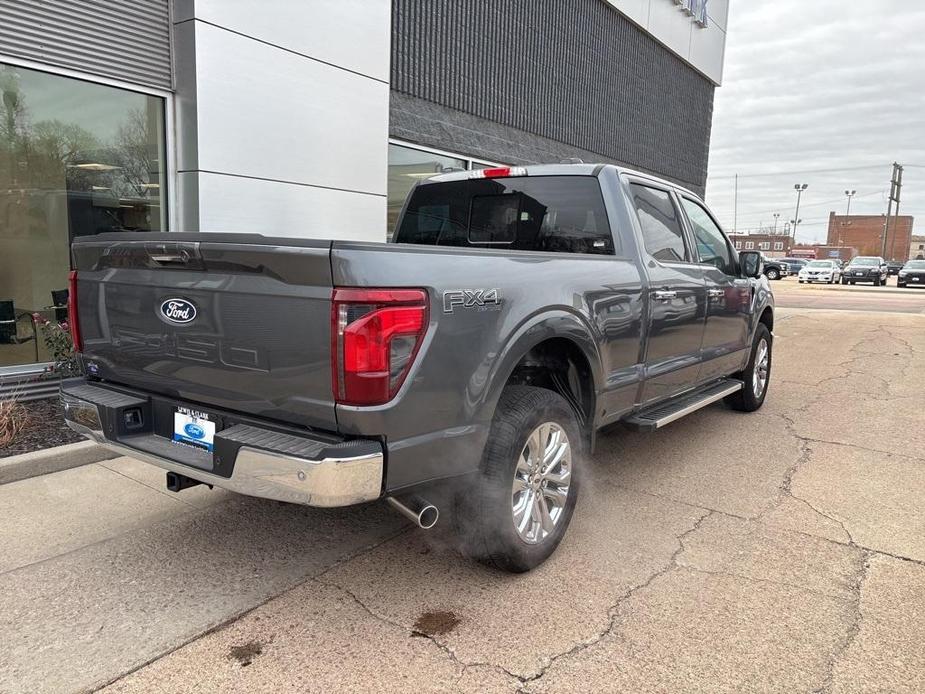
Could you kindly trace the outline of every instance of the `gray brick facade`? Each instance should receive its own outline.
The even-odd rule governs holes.
[[[561,161],[565,157],[620,163],[670,178],[702,193],[706,180],[714,85],[602,0],[393,0],[390,136],[426,145],[513,164]]]

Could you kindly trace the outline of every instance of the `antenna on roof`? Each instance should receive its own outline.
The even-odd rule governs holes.
[[[562,164],[582,164],[584,163],[582,159],[575,157],[571,158],[567,158],[559,162]]]

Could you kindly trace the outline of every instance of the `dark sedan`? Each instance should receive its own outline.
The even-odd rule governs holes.
[[[904,266],[903,261],[887,260],[888,272],[889,276],[896,276]]]
[[[897,282],[898,287],[914,287],[916,286],[925,287],[925,260],[909,260],[898,273]]]

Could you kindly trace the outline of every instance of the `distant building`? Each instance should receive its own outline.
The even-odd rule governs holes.
[[[888,259],[905,260],[912,243],[913,217],[903,215],[890,218],[886,239],[886,251],[883,250],[883,237],[886,227],[886,215],[839,215],[830,212],[827,242],[829,246],[858,248],[858,255],[873,256],[882,255]]]
[[[797,244],[793,246],[789,257],[810,259],[814,259],[818,257],[818,246],[807,244]]]
[[[823,245],[815,245],[815,258],[820,259],[837,259],[843,261],[849,261],[859,254],[858,249],[851,247],[843,247]]]
[[[925,236],[921,235],[913,235],[908,258],[911,259],[925,259]]]
[[[790,236],[782,234],[734,234],[729,236],[733,242],[737,250],[757,250],[762,252],[768,257],[784,257],[788,255],[790,251],[792,240]]]

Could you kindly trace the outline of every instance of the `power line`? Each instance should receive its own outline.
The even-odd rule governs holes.
[[[740,178],[771,177],[782,176],[789,176],[797,174],[820,173],[837,173],[851,171],[871,170],[885,168],[885,165],[871,165],[865,166],[824,169],[813,169],[772,172],[744,174],[738,174],[715,176],[708,175],[708,180],[725,180],[734,179],[736,175]],[[912,165],[918,168],[925,168],[925,166],[919,165]]]
[[[772,216],[774,212],[778,212],[779,207],[771,210],[767,210],[762,212],[749,212],[744,215],[738,214],[740,223],[744,217],[745,220],[761,219]],[[803,208],[827,205],[831,205],[843,202],[842,198],[832,200],[813,203],[803,204]],[[857,194],[855,198],[868,197],[875,195],[882,195],[886,192],[881,190],[862,194]]]

